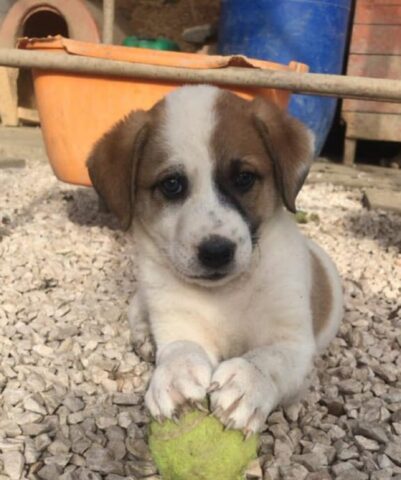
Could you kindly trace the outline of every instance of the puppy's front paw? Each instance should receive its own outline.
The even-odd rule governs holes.
[[[152,339],[151,335],[146,331],[141,332],[136,332],[132,334],[131,339],[132,346],[133,350],[138,357],[147,362],[150,363],[154,362],[155,358],[155,346]]]
[[[155,358],[155,346],[151,337],[150,326],[147,317],[146,311],[138,294],[136,294],[131,301],[128,310],[128,320],[131,330],[131,340],[134,352],[142,359],[148,362],[153,362]]]
[[[186,402],[196,404],[201,408],[200,402],[206,397],[208,386],[209,388],[212,372],[212,367],[206,355],[198,351],[184,353],[176,352],[176,354],[170,355],[157,367],[153,375],[147,392],[145,396],[145,402],[152,416],[157,419],[170,418],[174,418],[179,412],[180,407]]]
[[[228,428],[242,429],[246,436],[262,430],[267,416],[275,405],[276,391],[274,384],[270,376],[263,373],[254,365],[244,358],[233,358],[220,364],[213,376],[209,390],[211,394],[211,406],[215,416],[219,418]]]

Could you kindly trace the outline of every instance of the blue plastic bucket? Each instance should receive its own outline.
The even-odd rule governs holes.
[[[303,62],[309,66],[311,72],[322,73],[342,73],[344,52],[345,48],[352,0],[221,0],[218,51],[223,54],[243,54],[251,57],[274,61],[286,64],[292,60]],[[316,137],[316,154],[320,153],[332,123],[336,107],[336,99],[314,96],[292,95],[288,111],[312,128]]]

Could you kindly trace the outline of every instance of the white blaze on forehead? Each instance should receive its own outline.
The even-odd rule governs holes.
[[[187,86],[176,90],[166,97],[165,110],[166,114],[162,134],[172,160],[175,162],[179,162],[189,167],[197,165],[204,165],[210,161],[210,140],[216,124],[215,104],[219,91],[216,87],[208,86]]]
[[[188,180],[189,192],[183,203],[175,204],[173,208],[166,208],[158,223],[160,243],[178,272],[185,277],[192,278],[200,277],[208,272],[199,261],[198,254],[200,243],[212,235],[218,235],[229,239],[236,244],[235,260],[232,267],[232,275],[245,270],[251,259],[252,251],[252,244],[248,226],[238,211],[223,201],[217,190],[214,179],[214,169],[217,159],[213,150],[212,139],[218,124],[218,101],[222,91],[217,88],[209,86],[187,86],[176,90],[166,97],[163,106],[162,120],[158,139],[161,143],[166,155],[166,167],[176,168],[181,165]]]

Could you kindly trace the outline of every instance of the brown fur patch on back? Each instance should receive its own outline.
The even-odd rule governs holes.
[[[328,275],[319,258],[314,252],[310,250],[312,266],[312,280],[311,299],[314,333],[315,337],[321,333],[327,325],[332,308],[333,302],[333,296],[331,286]]]

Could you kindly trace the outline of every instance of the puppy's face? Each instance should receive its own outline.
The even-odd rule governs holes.
[[[129,196],[125,210],[133,213],[137,227],[145,230],[174,270],[188,281],[204,284],[223,283],[248,270],[261,228],[272,218],[284,201],[290,209],[308,168],[292,160],[292,150],[297,149],[305,164],[309,160],[310,144],[306,130],[299,124],[263,101],[248,102],[232,94],[213,87],[197,86],[178,89],[144,115],[141,122],[135,122],[135,114],[119,125],[112,141],[106,137],[98,143],[89,162],[89,167],[94,185],[102,195],[103,180],[99,181],[99,158],[114,145],[114,156],[118,155],[119,146],[129,144],[131,162],[121,162],[133,164],[130,173],[124,176],[129,179]],[[283,154],[291,157],[288,168],[297,179],[280,179],[281,158]],[[115,185],[113,195],[124,188]],[[114,203],[123,204],[123,200],[114,198]],[[106,201],[110,193],[107,186]],[[287,199],[282,189],[287,189]]]

